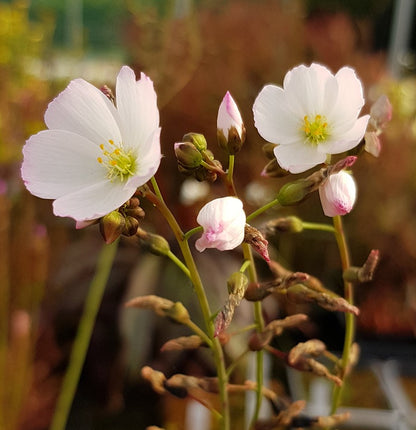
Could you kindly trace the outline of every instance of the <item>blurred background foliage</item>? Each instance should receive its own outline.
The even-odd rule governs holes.
[[[24,189],[19,173],[22,145],[30,135],[44,128],[43,114],[49,101],[73,78],[82,77],[96,84],[113,86],[120,64],[127,64],[149,75],[155,82],[161,112],[163,160],[157,176],[168,201],[185,229],[195,227],[195,214],[206,199],[223,194],[221,184],[214,184],[208,194],[192,201],[180,199],[183,182],[174,161],[173,146],[188,130],[204,133],[217,158],[225,163],[225,157],[216,146],[216,113],[222,97],[228,89],[239,105],[247,128],[247,142],[237,159],[236,179],[239,190],[245,189],[248,212],[275,192],[285,179],[265,179],[258,176],[266,162],[261,147],[263,142],[254,129],[251,108],[257,94],[265,83],[280,83],[287,70],[300,63],[322,62],[334,71],[346,64],[354,67],[364,84],[368,106],[382,93],[387,93],[393,105],[393,118],[382,137],[382,152],[377,160],[365,153],[354,168],[360,195],[355,210],[345,218],[355,264],[362,264],[371,248],[381,249],[382,261],[375,280],[356,292],[361,312],[358,322],[359,340],[413,340],[416,329],[416,124],[415,32],[410,32],[409,49],[401,59],[399,75],[391,73],[388,60],[395,0],[102,0],[16,0],[0,2],[0,298],[0,429],[47,429],[83,302],[101,244],[96,227],[76,232],[72,220],[53,217],[50,202],[31,197]],[[162,421],[160,399],[138,382],[138,371],[144,363],[154,362],[168,373],[173,368],[194,373],[211,371],[204,357],[159,355],[160,344],[179,330],[146,314],[134,315],[123,310],[122,303],[130,296],[155,292],[193,306],[192,296],[186,288],[178,288],[183,282],[175,269],[140,250],[135,243],[127,240],[122,243],[93,338],[69,428],[128,428]],[[340,289],[339,264],[334,240],[321,234],[307,233],[297,236],[280,236],[273,241],[273,256],[295,270],[309,272],[323,279],[332,290]],[[224,280],[235,260],[232,254],[217,260],[216,253],[210,252],[198,257],[210,284],[211,299],[218,307],[225,296]],[[307,335],[323,337],[334,349],[339,348],[342,318],[311,310],[314,320]],[[326,222],[316,195],[294,211],[306,220]],[[143,225],[173,239],[165,224],[144,203],[148,216]],[[279,313],[304,310],[291,304],[274,302],[265,307],[273,319]],[[273,212],[258,221],[259,227],[268,218],[293,211]],[[385,358],[392,354],[391,344],[382,343]],[[144,407],[138,407],[144,396],[149,400]],[[213,263],[219,269],[212,278]],[[247,317],[243,308],[238,318]]]

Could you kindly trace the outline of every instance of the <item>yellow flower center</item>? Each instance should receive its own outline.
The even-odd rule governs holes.
[[[328,128],[328,124],[325,117],[317,114],[312,122],[306,114],[303,120],[303,124],[301,130],[305,133],[307,141],[312,144],[317,145],[321,142],[326,140],[329,135]]]
[[[106,167],[108,171],[107,177],[111,180],[118,178],[122,182],[126,180],[136,172],[136,158],[131,151],[125,151],[125,149],[120,146],[115,145],[114,140],[109,140],[111,151],[107,150],[103,144],[99,145],[103,155],[102,157],[97,157],[98,162]]]

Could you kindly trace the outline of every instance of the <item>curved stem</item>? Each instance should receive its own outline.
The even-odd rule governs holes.
[[[184,238],[185,240],[189,240],[189,239],[192,235],[203,231],[203,227],[202,226],[198,226],[190,230],[184,234]]]
[[[183,271],[188,278],[190,278],[190,272],[189,270],[183,262],[171,251],[170,251],[165,255],[173,262]]]
[[[341,361],[341,378],[344,383],[345,376],[345,372],[348,366],[351,348],[354,339],[355,323],[354,315],[351,313],[345,313],[345,325],[346,323],[345,333],[343,353]],[[335,235],[340,254],[343,272],[350,267],[350,257],[349,250],[345,235],[343,228],[342,219],[340,216],[335,216],[333,220],[335,231]],[[343,388],[344,384],[343,385],[335,387],[334,392],[331,413],[335,413],[340,403]],[[344,298],[351,304],[353,304],[353,284],[344,280]]]
[[[116,253],[118,240],[110,245],[104,245],[100,253],[95,274],[90,286],[74,343],[72,349],[68,368],[65,375],[50,429],[51,430],[64,430],[68,419],[69,414],[85,359],[92,334],[95,321],[102,299]]]
[[[145,197],[154,204],[165,218],[174,234],[179,245],[193,284],[199,303],[209,338],[212,339],[212,344],[211,349],[213,353],[216,366],[223,414],[221,424],[221,429],[226,430],[230,430],[230,419],[228,393],[226,388],[228,380],[225,368],[225,362],[222,347],[218,339],[214,337],[214,325],[211,319],[211,313],[209,305],[201,279],[193,257],[189,247],[189,244],[176,219],[165,203],[155,178],[153,177],[151,181],[156,194],[152,193],[150,190],[145,192]]]
[[[186,325],[196,334],[206,343],[208,347],[212,348],[212,343],[211,339],[207,336],[205,332],[200,329],[194,322],[190,320]]]
[[[255,218],[264,212],[273,207],[279,204],[279,202],[277,198],[275,199],[263,206],[259,208],[255,211],[251,213],[251,214],[247,216],[247,222]]]

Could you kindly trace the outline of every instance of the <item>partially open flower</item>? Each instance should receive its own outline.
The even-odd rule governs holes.
[[[53,208],[55,215],[74,218],[77,222],[97,219],[117,209],[132,197],[138,187],[144,185],[157,171],[161,159],[159,113],[152,81],[142,73],[140,80],[136,81],[134,71],[127,66],[123,66],[118,74],[116,88],[116,107],[102,91],[82,79],[75,79],[49,105],[45,115],[45,122],[48,128],[29,138],[23,150],[24,158],[21,171],[27,189],[36,196],[47,199],[54,199]]]
[[[351,211],[356,201],[356,185],[352,175],[342,169],[340,172],[330,175],[326,181],[319,188],[319,193],[321,202],[325,215],[332,217],[338,215],[345,215]]]
[[[225,197],[213,200],[205,205],[200,211],[197,218],[197,222],[203,227],[204,231],[201,237],[196,241],[195,245],[198,251],[202,252],[207,248],[216,248],[221,251],[233,249],[242,243],[244,236],[246,217],[241,200],[234,197]]]
[[[219,145],[230,154],[235,154],[240,150],[245,138],[245,129],[240,112],[234,100],[228,90],[220,105],[217,118],[217,134]]]
[[[253,108],[255,125],[260,135],[269,142],[279,144],[274,149],[275,156],[280,166],[292,173],[300,173],[326,161],[328,154],[338,154],[354,148],[361,140],[364,135],[370,115],[357,118],[364,103],[362,86],[353,69],[344,66],[334,75],[325,67],[318,64],[313,64],[309,67],[301,65],[288,72],[284,79],[283,88],[273,85],[266,85],[257,96]]]

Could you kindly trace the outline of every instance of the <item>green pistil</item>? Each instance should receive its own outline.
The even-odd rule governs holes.
[[[327,139],[329,135],[328,128],[328,124],[325,117],[320,115],[316,115],[314,120],[310,121],[308,116],[305,116],[303,120],[304,121],[301,130],[305,133],[307,141],[314,145],[317,145]]]

